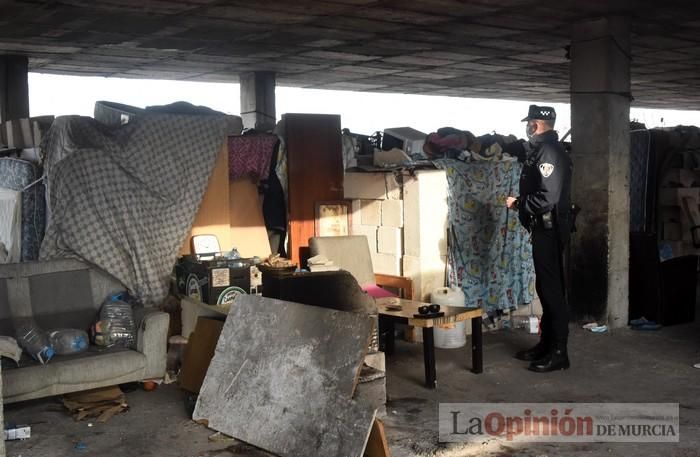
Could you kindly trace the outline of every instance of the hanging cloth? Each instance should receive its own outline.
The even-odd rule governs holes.
[[[4,188],[0,188],[0,263],[17,263],[21,261],[21,256],[22,200],[22,196],[21,192]]]
[[[264,180],[268,178],[272,156],[277,150],[278,136],[271,134],[248,134],[241,136],[232,136],[228,138],[229,152],[229,176],[231,180],[243,177],[249,176],[259,180]]]

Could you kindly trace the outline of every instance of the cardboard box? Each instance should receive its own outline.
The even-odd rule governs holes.
[[[193,393],[198,393],[201,387],[212,359],[214,355],[217,343],[223,327],[225,320],[209,317],[198,318],[195,330],[191,335],[183,355],[182,368],[179,377],[179,383],[181,388]]]

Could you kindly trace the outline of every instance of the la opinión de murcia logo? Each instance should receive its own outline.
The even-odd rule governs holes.
[[[502,404],[440,404],[440,441],[468,441],[489,438],[497,438],[512,441],[595,442],[600,441],[627,442],[677,442],[679,438],[679,427],[678,404],[616,404]]]

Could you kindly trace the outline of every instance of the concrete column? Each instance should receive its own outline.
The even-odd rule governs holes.
[[[248,72],[240,75],[241,113],[244,128],[253,128],[263,131],[272,130],[275,126],[276,122],[275,99],[275,72]]]
[[[630,65],[630,20],[624,17],[606,17],[575,24],[573,28],[571,54],[572,155],[574,166],[572,189],[572,200],[582,208],[577,221],[578,232],[572,237],[570,262],[571,286],[570,302],[575,317],[606,320],[610,327],[626,326],[628,322],[629,292],[629,153]]]
[[[29,117],[28,73],[28,58],[23,56],[0,56],[0,122],[4,122],[10,120]]]

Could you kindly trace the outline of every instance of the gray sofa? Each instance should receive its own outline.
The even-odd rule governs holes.
[[[147,379],[163,377],[165,372],[169,315],[147,307],[135,311],[135,321],[137,325],[137,343],[136,350],[90,346],[89,351],[69,356],[55,356],[47,365],[42,365],[23,354],[19,367],[12,360],[2,359],[2,395],[5,403],[9,403]],[[75,328],[87,330],[97,316],[103,300],[110,294],[124,290],[123,286],[112,277],[80,261],[67,259],[63,260],[0,265],[0,335],[15,336],[14,321],[19,318],[31,317],[45,330],[60,328]]]

